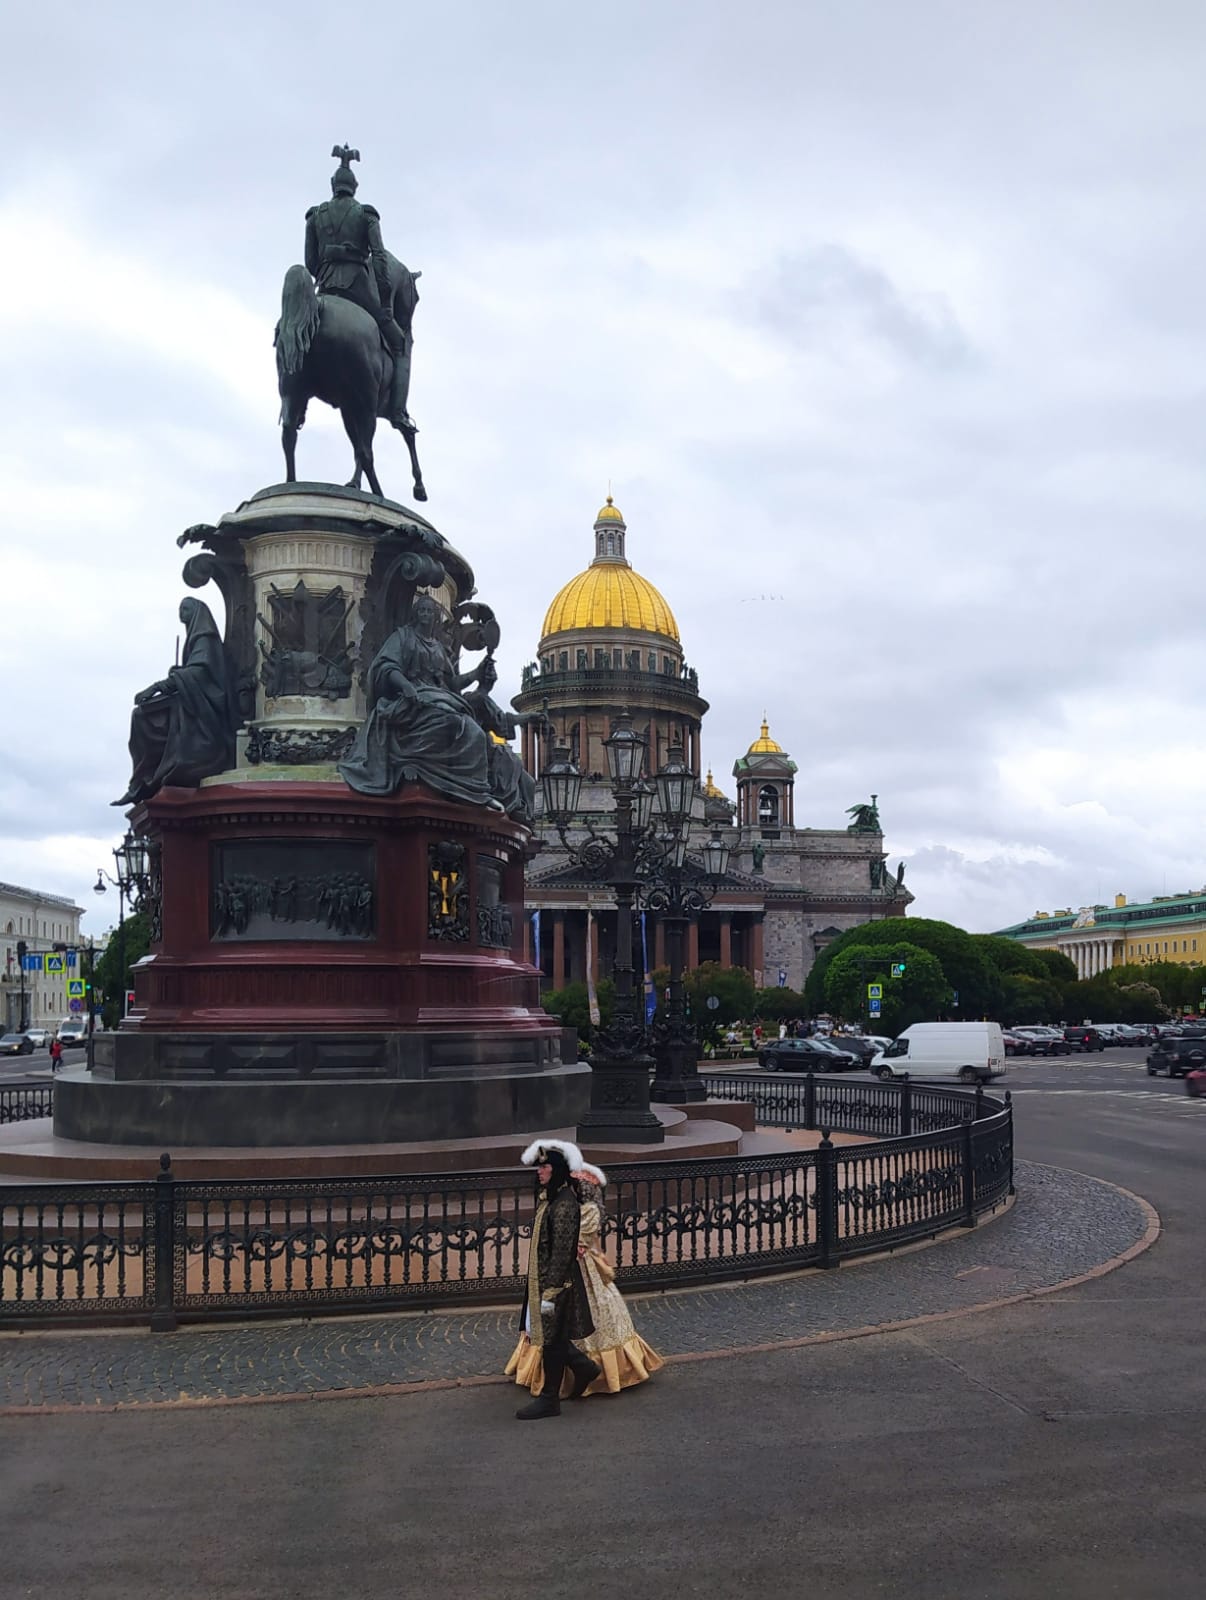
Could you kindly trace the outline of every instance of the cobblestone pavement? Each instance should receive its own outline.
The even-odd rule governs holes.
[[[776,1280],[631,1297],[634,1319],[648,1341],[669,1357],[734,1350],[874,1328],[932,1313],[955,1312],[1046,1288],[1097,1268],[1143,1239],[1150,1215],[1132,1196],[1099,1180],[1061,1169],[1018,1163],[1016,1204],[1009,1213],[926,1248],[829,1272],[811,1271]],[[391,1315],[185,1328],[169,1336],[136,1330],[0,1334],[0,1411],[62,1407],[100,1408],[316,1396],[386,1386],[479,1379],[499,1375],[516,1338],[516,1311],[509,1309]]]

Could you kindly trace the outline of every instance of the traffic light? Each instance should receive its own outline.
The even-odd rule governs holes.
[[[906,962],[892,962],[890,974],[892,978],[899,978],[905,976],[906,966]]]

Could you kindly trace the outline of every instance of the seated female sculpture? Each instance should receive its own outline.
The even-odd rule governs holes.
[[[195,787],[201,779],[228,769],[234,762],[234,720],[231,708],[224,646],[209,607],[191,596],[182,601],[178,614],[186,629],[180,664],[170,668],[168,676],[136,694],[128,742],[133,768],[126,794],[113,804],[127,806],[147,799],[165,785]]]
[[[490,793],[488,737],[459,691],[476,680],[476,673],[458,675],[440,633],[441,609],[431,597],[420,594],[412,604],[409,620],[385,640],[370,666],[366,683],[366,696],[370,709],[353,748],[339,770],[351,788],[364,795],[391,795],[405,782],[420,782],[449,799],[501,809]]]

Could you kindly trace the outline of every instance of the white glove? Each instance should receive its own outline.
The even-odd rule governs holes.
[[[556,1308],[554,1302],[547,1300],[540,1301],[540,1310],[542,1315],[548,1315],[553,1313]]]

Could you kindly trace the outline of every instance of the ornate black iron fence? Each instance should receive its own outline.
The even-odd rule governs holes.
[[[49,1082],[26,1083],[18,1082],[0,1085],[0,1125],[46,1117],[52,1115],[53,1101],[53,1084]]]
[[[147,1318],[155,1329],[213,1316],[520,1301],[533,1206],[532,1179],[520,1172],[306,1181],[204,1182],[177,1180],[165,1157],[158,1177],[142,1184],[0,1184],[0,1325]],[[826,1131],[818,1148],[765,1155],[609,1167],[607,1245],[625,1286],[652,1287],[736,1278],[812,1265],[834,1267],[843,1259],[965,1225],[1002,1201],[1012,1186],[1012,1106],[993,1096],[907,1085],[709,1076],[709,1092],[726,1099],[753,1099],[759,1120],[784,1128],[817,1124],[871,1136],[866,1143],[834,1146]]]

